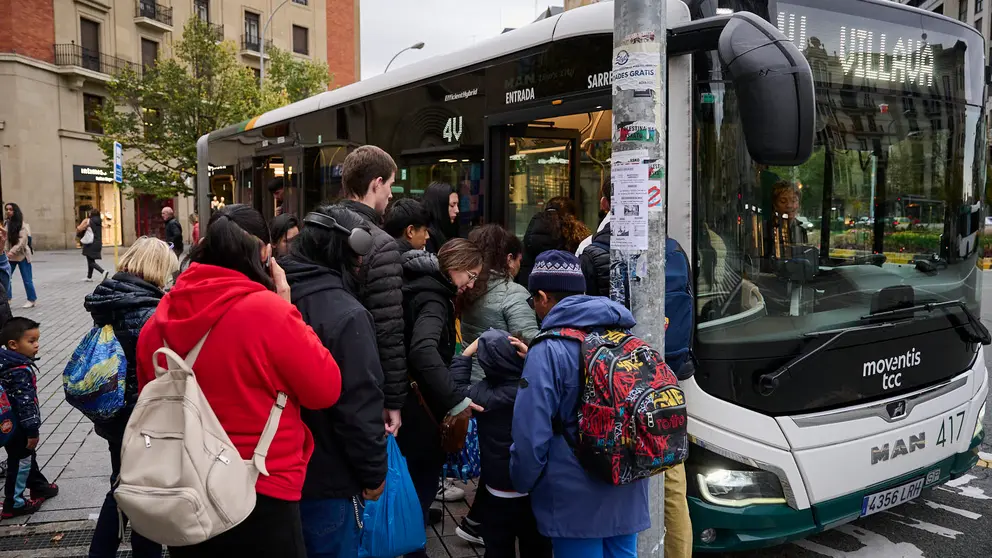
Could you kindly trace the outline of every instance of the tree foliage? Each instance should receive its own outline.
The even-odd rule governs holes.
[[[295,59],[286,53],[276,50],[270,53],[266,84],[261,89],[252,70],[239,62],[237,48],[231,41],[218,42],[210,25],[192,17],[185,25],[181,39],[174,43],[172,56],[161,57],[153,67],[140,72],[125,70],[108,84],[108,99],[101,113],[104,135],[98,141],[108,167],[113,163],[113,142],[120,142],[125,150],[124,187],[128,195],[149,194],[164,198],[192,193],[186,181],[196,175],[196,142],[204,134],[248,119],[255,115],[324,90],[329,79],[326,63]]]

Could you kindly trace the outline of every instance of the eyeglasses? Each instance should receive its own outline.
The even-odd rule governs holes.
[[[467,271],[467,274],[470,280],[470,282],[473,282],[477,280],[479,276],[479,274],[471,271]]]

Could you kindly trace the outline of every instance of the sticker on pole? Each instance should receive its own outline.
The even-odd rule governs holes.
[[[656,43],[641,43],[628,45],[615,49],[612,72],[613,87],[615,91],[636,91],[661,90],[661,58],[660,49]]]
[[[611,248],[618,250],[644,250],[648,248],[648,192],[647,188],[649,165],[641,163],[624,163],[619,165],[614,165],[611,174],[613,183],[611,229]]]
[[[121,144],[118,142],[114,142],[114,181],[119,184],[123,182],[123,153]]]

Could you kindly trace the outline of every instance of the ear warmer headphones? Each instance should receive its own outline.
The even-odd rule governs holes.
[[[338,223],[334,218],[324,214],[315,212],[311,212],[303,219],[304,223],[312,225],[342,234],[348,235],[348,244],[352,251],[361,256],[367,255],[371,250],[373,246],[373,239],[371,234],[362,228],[348,229]]]

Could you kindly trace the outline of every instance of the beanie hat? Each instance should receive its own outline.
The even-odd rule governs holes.
[[[578,258],[569,252],[557,250],[550,250],[541,253],[537,258],[529,278],[529,291],[533,293],[539,291],[569,293],[586,293],[586,283]]]

